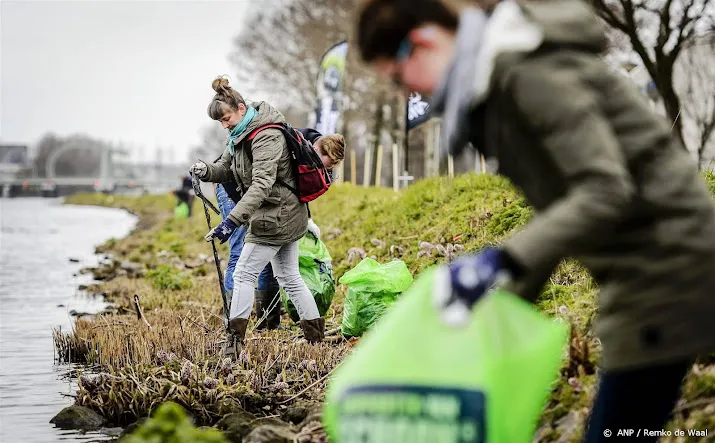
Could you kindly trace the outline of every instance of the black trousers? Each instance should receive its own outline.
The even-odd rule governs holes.
[[[188,189],[182,189],[184,188],[173,191],[178,200],[177,206],[183,202],[187,204],[189,211],[189,218],[192,212],[192,207],[193,201],[195,197]]]
[[[610,371],[602,374],[586,432],[585,443],[601,443],[619,441],[657,442],[658,436],[644,436],[644,430],[660,431],[671,418],[673,408],[680,397],[683,380],[693,363],[692,359],[670,364],[625,371]],[[634,432],[628,435],[630,428]]]

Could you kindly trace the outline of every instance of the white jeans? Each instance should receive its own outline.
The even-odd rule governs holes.
[[[254,289],[259,275],[270,261],[273,271],[279,285],[283,288],[295,307],[301,320],[312,320],[320,316],[316,303],[299,272],[298,261],[299,252],[298,241],[281,246],[272,246],[245,242],[233,274],[234,286],[230,310],[230,318],[241,318],[248,319],[252,310],[254,299]]]

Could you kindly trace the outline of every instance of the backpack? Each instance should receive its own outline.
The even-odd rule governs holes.
[[[279,129],[283,134],[292,157],[291,161],[296,184],[295,188],[280,180],[276,181],[291,190],[299,199],[301,203],[307,203],[316,199],[328,190],[332,182],[331,176],[323,164],[319,155],[310,143],[303,137],[301,133],[286,123],[264,125],[252,131],[246,139],[252,141],[260,131],[271,128]],[[247,150],[249,157],[252,161],[251,151]]]
[[[238,203],[242,196],[241,190],[239,190],[238,184],[234,181],[227,182],[221,183],[225,191],[229,197],[234,203]]]

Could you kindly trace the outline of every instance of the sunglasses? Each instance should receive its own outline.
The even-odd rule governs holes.
[[[397,62],[400,63],[405,61],[411,56],[414,49],[414,45],[408,35],[400,42],[395,57]]]
[[[408,60],[412,54],[414,50],[414,46],[408,35],[406,36],[399,45],[397,50],[395,54],[395,59],[397,64],[401,64]],[[394,86],[401,87],[402,85],[401,76],[398,70],[392,74],[391,79]]]

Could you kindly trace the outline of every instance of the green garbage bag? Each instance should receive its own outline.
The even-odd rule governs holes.
[[[180,219],[184,219],[188,218],[189,214],[189,209],[188,205],[184,202],[182,202],[174,208],[174,214],[175,218]]]
[[[341,364],[328,384],[323,421],[331,441],[339,443],[429,443],[531,443],[541,411],[559,371],[565,353],[568,334],[568,325],[549,318],[523,299],[504,291],[494,291],[484,296],[474,307],[469,323],[462,328],[444,324],[433,304],[434,267],[424,272],[416,282],[358,343],[353,351]]]
[[[412,284],[413,278],[404,262],[397,260],[388,263],[382,264],[370,258],[365,258],[356,266],[341,277],[339,283],[347,285],[348,289],[344,304],[341,331],[345,337],[360,336],[372,326],[395,301],[399,295]]]
[[[335,292],[335,284],[332,266],[332,259],[326,246],[321,240],[315,237],[312,233],[308,232],[303,236],[299,242],[299,271],[308,288],[311,292],[316,302],[320,315],[324,316],[328,310],[332,302]],[[281,289],[281,298],[284,307],[294,322],[298,322],[300,319],[296,309],[283,289]]]

